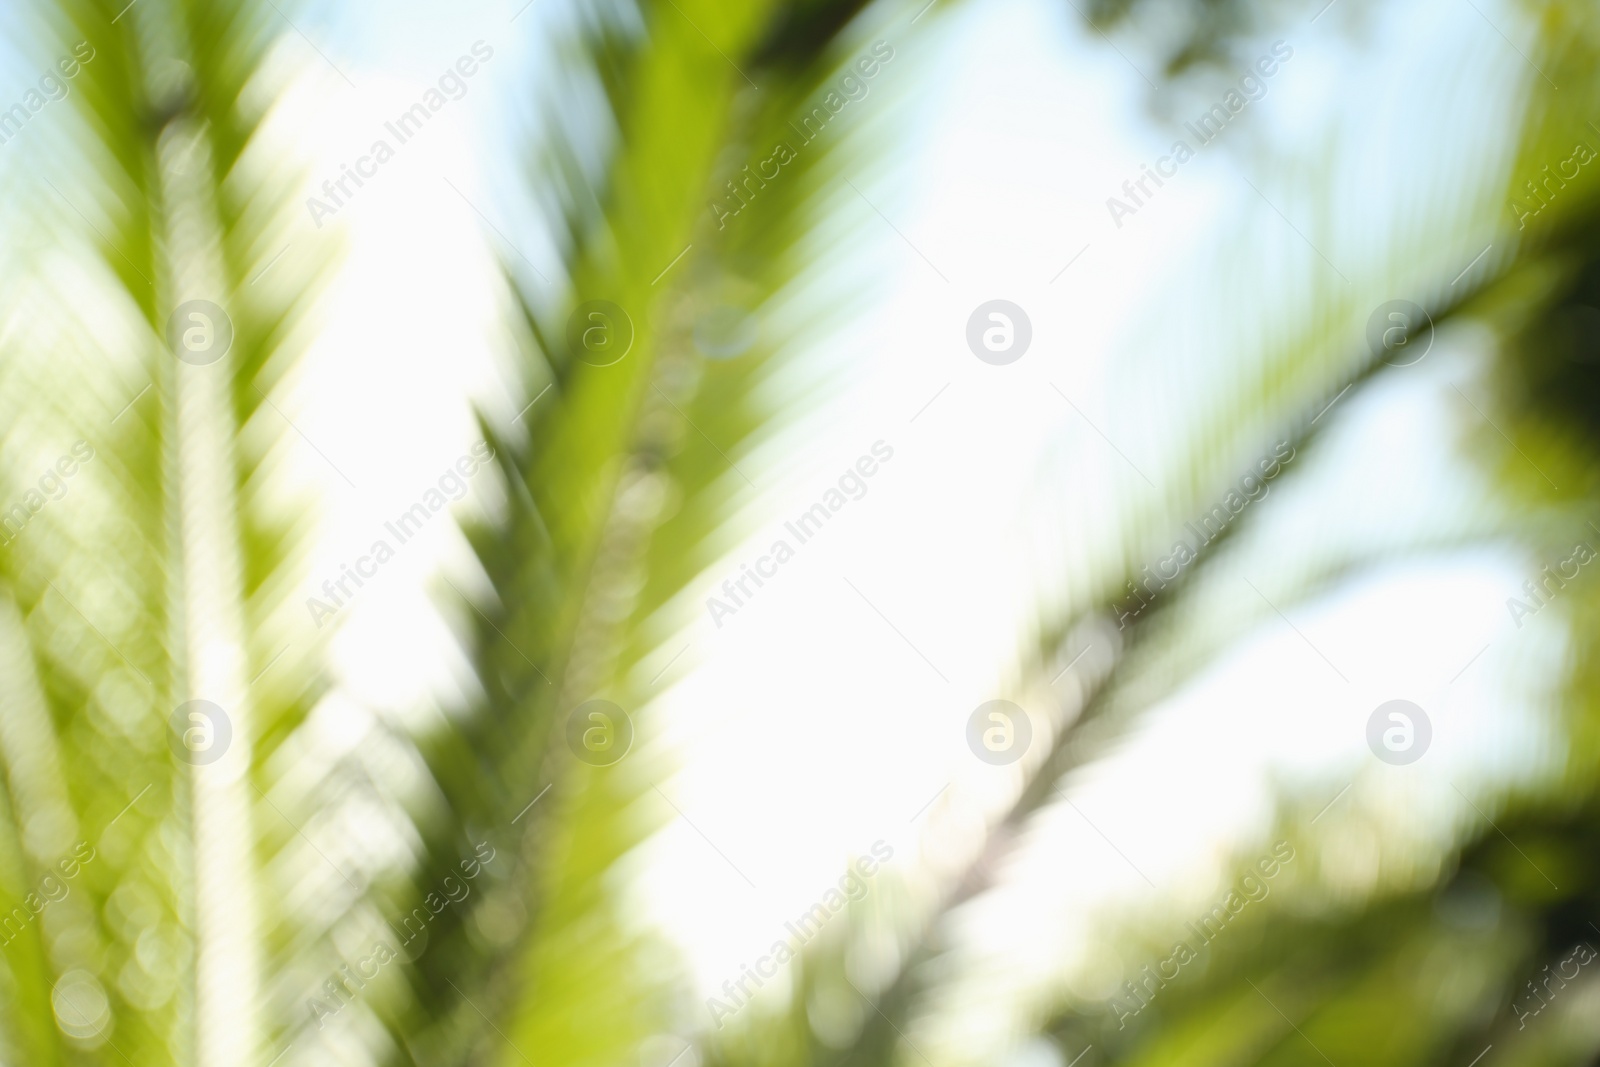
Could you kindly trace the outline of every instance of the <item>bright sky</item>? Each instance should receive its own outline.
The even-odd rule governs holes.
[[[680,678],[648,708],[648,743],[635,758],[684,813],[646,847],[644,914],[679,944],[707,994],[740,970],[837,879],[845,859],[883,838],[907,870],[925,854],[925,834],[949,835],[1004,800],[1014,772],[981,764],[965,749],[965,721],[978,703],[1005,696],[1041,715],[1058,694],[1017,677],[1016,660],[1060,571],[1049,558],[1062,516],[1138,495],[1138,475],[1071,404],[1096,417],[1173,277],[1197,268],[1231,216],[1252,205],[1228,148],[1208,147],[1119,231],[1103,203],[1171,142],[1144,110],[1141,77],[1055,0],[1000,0],[935,12],[891,40],[898,56],[862,112],[860,135],[892,136],[891,166],[853,177],[832,224],[848,238],[848,255],[828,262],[879,287],[814,354],[842,375],[838,399],[755,458],[760,505],[744,520],[750,535],[693,591],[696,604],[758,554],[880,439],[894,450],[867,489],[720,628],[698,609],[649,666]],[[1076,806],[1048,811],[1018,861],[1019,880],[961,917],[979,953],[1009,962],[930,1036],[948,1054],[975,1056],[1009,1033],[1015,989],[1115,951],[1096,941],[1096,915],[1212,895],[1235,843],[1266,832],[1270,791],[1285,781],[1330,800],[1352,781],[1351,812],[1414,810],[1434,816],[1394,832],[1436,841],[1462,808],[1451,786],[1512,777],[1544,758],[1533,716],[1507,718],[1504,702],[1559,666],[1555,619],[1541,634],[1511,627],[1503,602],[1538,565],[1510,546],[1397,564],[1267,623],[1156,709],[1144,730],[1069,787]],[[493,233],[534,234],[514,195],[516,97],[527,92],[541,7],[506,25],[523,0],[458,13],[402,4],[379,25],[302,25],[315,40],[364,40],[361,54],[328,49],[355,88],[308,53],[310,75],[286,110],[320,180],[363,153],[377,133],[479,38],[496,51],[456,100],[319,231],[307,215],[283,254],[310,263],[347,249],[325,323],[288,410],[309,442],[295,460],[327,509],[310,587],[336,575],[471,446],[473,400],[508,420],[516,413],[500,384],[499,284],[493,249],[556,275],[548,248],[529,237],[512,249]],[[1447,335],[1417,372],[1334,410],[1328,464],[1305,456],[1268,498],[1257,551],[1409,521],[1439,499],[1481,499],[1482,487],[1447,447],[1462,432],[1441,394],[1471,376],[1483,339]],[[317,721],[332,749],[359,743],[366,708],[414,717],[429,690],[451,700],[465,677],[431,601],[441,570],[465,590],[472,568],[460,535],[440,521],[402,549],[340,617],[337,689]],[[1299,119],[1362,106],[1337,92],[1349,49],[1333,16],[1293,39],[1295,53],[1240,125],[1241,142],[1321,128]],[[1363,737],[1371,709],[1396,696],[1419,702],[1434,718],[1435,753],[1412,774],[1374,762]],[[965,347],[966,316],[995,297],[1022,305],[1034,325],[1030,353],[1007,368],[980,363]],[[1361,826],[1336,839],[1355,890],[1371,885],[1377,845]],[[1398,37],[1443,24],[1441,3],[1388,16]],[[1115,445],[1158,468],[1160,436]],[[1081,975],[1070,988],[1091,999],[1107,989]]]

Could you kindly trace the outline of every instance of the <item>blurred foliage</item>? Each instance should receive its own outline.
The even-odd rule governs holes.
[[[1417,530],[1342,542],[1336,532],[1288,547],[1256,536],[1278,505],[1245,514],[1120,635],[1100,635],[1112,661],[1063,702],[1064,727],[959,871],[892,921],[861,922],[804,958],[785,1014],[712,1037],[713,1064],[926,1063],[944,1012],[978,1023],[972,1001],[1006,964],[962,943],[959,910],[991,887],[1072,772],[1109,753],[1151,707],[1236,648],[1265,620],[1343,588],[1398,556],[1515,539],[1539,553],[1592,535],[1595,483],[1600,170],[1544,170],[1600,144],[1600,26],[1590,5],[1554,2],[1525,5],[1539,38],[1520,79],[1526,88],[1504,186],[1481,194],[1466,181],[1499,173],[1498,146],[1447,142],[1442,165],[1406,176],[1413,189],[1441,179],[1458,187],[1410,217],[1368,219],[1355,229],[1380,253],[1359,278],[1335,278],[1323,253],[1341,232],[1334,177],[1297,176],[1318,222],[1287,274],[1264,275],[1255,233],[1242,233],[1235,258],[1240,277],[1203,290],[1215,320],[1229,323],[1200,373],[1225,383],[1224,407],[1205,408],[1183,468],[1154,503],[1131,503],[1115,523],[1127,572],[1100,567],[1065,617],[1039,634],[1038,676],[1052,679],[1077,656],[1155,547],[1168,544],[1183,518],[1219,495],[1263,441],[1290,440],[1301,457],[1280,478],[1292,485],[1330,447],[1329,403],[1349,406],[1399,372],[1361,342],[1367,311],[1397,293],[1429,294],[1424,302],[1439,332],[1468,319],[1494,330],[1493,359],[1482,378],[1492,398],[1456,446],[1493,486],[1492,518],[1460,510]],[[1562,593],[1570,644],[1561,681],[1556,777],[1473,798],[1456,788],[1466,820],[1458,842],[1430,868],[1426,846],[1381,860],[1388,873],[1351,899],[1348,872],[1329,870],[1352,833],[1382,841],[1402,811],[1366,828],[1311,805],[1287,784],[1277,829],[1306,859],[1190,964],[1159,982],[1127,970],[1111,1001],[1083,1002],[1061,988],[1028,988],[1012,1015],[1054,1041],[1060,1063],[1198,1064],[1309,1063],[1474,1064],[1492,1045],[1489,1062],[1588,1065],[1600,1054],[1593,951],[1600,948],[1600,796],[1597,792],[1596,597],[1571,588]],[[1258,43],[1322,8],[1235,0],[1111,1],[1070,7],[1119,46],[1157,54],[1168,79],[1229,70]],[[842,982],[887,926],[889,975],[870,986],[847,1034],[819,1024],[825,988]],[[1114,935],[1124,962],[1172,955],[1174,915],[1125,916]],[[1269,598],[1237,608],[1242,555],[1275,572]],[[1376,9],[1346,1],[1321,30],[1372,20]],[[1452,104],[1448,88],[1422,103],[1442,116]],[[1460,271],[1487,242],[1495,249],[1475,270]],[[1278,227],[1272,200],[1261,194],[1260,215]],[[1232,867],[1246,870],[1255,853],[1243,848]],[[1196,398],[1174,387],[1174,406]],[[1142,365],[1131,376],[1164,378]]]
[[[383,1060],[419,1064],[514,1062],[618,1063],[669,1026],[671,960],[619,911],[614,869],[670,811],[651,777],[667,782],[648,708],[669,603],[718,550],[712,539],[745,497],[735,461],[776,427],[762,391],[799,335],[762,334],[740,358],[712,361],[694,346],[696,327],[730,300],[751,316],[795,278],[825,145],[811,150],[724,236],[708,206],[739,161],[761,153],[789,107],[837,62],[835,39],[859,11],[855,0],[755,3],[732,9],[693,0],[579,6],[569,74],[596,79],[615,130],[600,173],[588,167],[598,130],[574,127],[555,98],[530,184],[565,243],[568,274],[557,297],[510,282],[525,414],[511,426],[482,425],[505,483],[504,510],[467,531],[488,582],[481,593],[451,600],[482,694],[414,738],[385,723],[346,759],[322,761],[307,713],[322,690],[318,648],[285,639],[308,520],[278,485],[278,460],[293,431],[270,398],[293,366],[300,317],[322,279],[276,262],[289,194],[302,184],[263,127],[280,87],[267,59],[295,16],[254,0],[58,0],[39,6],[34,52],[92,55],[70,86],[76,122],[37,134],[38,175],[62,201],[39,222],[40,242],[9,256],[1,396],[8,418],[6,500],[22,496],[37,451],[88,438],[95,458],[71,485],[74,507],[42,510],[2,548],[0,892],[14,902],[71,865],[70,893],[21,927],[0,961],[0,1064],[191,1063],[214,1067]],[[219,778],[170,752],[168,715],[216,660],[218,634],[183,626],[195,603],[237,618],[249,648],[230,713],[247,767],[232,781],[224,847],[207,844],[194,790]],[[204,370],[180,365],[165,348],[166,313],[198,286],[230,311],[237,337],[226,361]],[[566,746],[566,714],[601,695],[634,712],[636,755],[618,768],[585,767]],[[602,368],[575,359],[564,330],[570,309],[599,295],[626,308],[635,332],[628,359]],[[337,827],[353,808],[410,852],[398,871]],[[233,490],[197,501],[194,465],[216,454]],[[64,285],[40,246],[79,257]],[[204,404],[181,377],[232,386]],[[424,783],[396,796],[396,767],[411,764]],[[240,566],[191,596],[217,558]],[[234,924],[219,936],[203,916],[232,908]],[[421,937],[397,933],[421,910]],[[80,837],[93,860],[72,860]]]
[[[285,576],[301,556],[308,527],[276,477],[286,427],[272,402],[301,347],[297,333],[318,279],[286,268],[267,286],[246,284],[274,253],[291,200],[289,172],[258,156],[266,99],[252,94],[275,34],[272,12],[246,0],[147,0],[132,11],[106,0],[63,0],[14,12],[19,22],[34,19],[35,56],[67,98],[30,119],[7,149],[9,191],[0,399],[4,409],[4,499],[32,513],[0,550],[0,646],[6,648],[0,725],[0,893],[23,929],[8,928],[0,975],[0,1062],[23,1064],[194,1062],[229,1049],[252,1055],[266,1028],[255,974],[229,969],[235,959],[281,964],[308,925],[272,882],[297,833],[268,797],[280,785],[274,759],[323,691],[315,646],[286,647],[298,607]],[[169,715],[190,697],[224,699],[241,733],[233,762],[204,781],[169,750]],[[173,358],[164,341],[170,309],[199,295],[227,304],[234,328],[232,351],[210,376]],[[35,506],[39,456],[84,459],[42,509]],[[208,813],[207,841],[238,812],[251,810],[260,840],[222,830],[223,849],[196,847]],[[43,885],[88,854],[51,899],[34,917]],[[200,894],[238,879],[236,892]]]
[[[278,90],[268,58],[286,23],[270,0],[57,0],[40,6],[39,54],[92,50],[70,93],[73,121],[38,135],[38,168],[6,171],[53,253],[22,242],[5,251],[0,409],[3,500],[28,493],[37,454],[90,442],[71,505],[40,508],[0,552],[0,893],[13,902],[64,876],[71,892],[22,924],[0,959],[0,1064],[335,1062],[617,1064],[678,1056],[650,1039],[684,1031],[708,1066],[835,1067],[927,1059],[914,1040],[973,976],[954,916],[991,890],[1073,773],[1105,755],[1153,706],[1254,632],[1269,608],[1219,610],[1214,588],[1273,509],[1254,509],[1205,550],[1171,593],[1119,635],[1104,620],[1143,560],[1265,440],[1289,440],[1309,460],[1329,448],[1328,401],[1380,387],[1392,370],[1356,340],[1372,303],[1399,291],[1423,294],[1437,327],[1470,320],[1494,330],[1488,422],[1458,443],[1497,494],[1494,521],[1463,513],[1392,543],[1321,543],[1273,573],[1272,610],[1311,601],[1394,555],[1507,536],[1538,547],[1594,517],[1600,360],[1600,167],[1527,189],[1600,132],[1600,27],[1587,4],[1526,5],[1536,37],[1505,188],[1477,197],[1496,169],[1478,145],[1454,146],[1452,194],[1433,196],[1358,269],[1343,290],[1308,251],[1278,274],[1226,280],[1208,385],[1157,499],[1127,502],[1064,611],[1040,630],[1031,668],[1040,687],[1079,663],[1050,743],[959,864],[916,887],[891,878],[809,945],[778,989],[721,1031],[704,1032],[665,949],[626,915],[615,878],[644,840],[672,818],[670,773],[650,699],[672,667],[680,594],[722,551],[721,536],[751,489],[737,464],[781,426],[771,387],[802,335],[763,333],[733,359],[708,358],[707,331],[779,303],[804,272],[824,200],[837,189],[842,143],[818,139],[728,218],[715,208],[859,51],[875,10],[856,0],[654,0],[578,5],[565,85],[592,85],[607,130],[547,99],[527,181],[562,249],[567,275],[552,286],[505,268],[520,379],[516,423],[480,420],[504,485],[504,508],[467,529],[485,582],[449,597],[479,690],[415,736],[399,730],[308,778],[311,709],[324,689],[319,648],[284,642],[308,522],[282,500],[278,461],[293,432],[276,406],[321,277],[283,263],[261,288],[297,178],[262,130]],[[1547,1065],[1595,1062],[1595,969],[1546,985],[1600,929],[1599,679],[1600,601],[1575,589],[1565,600],[1570,646],[1559,725],[1565,751],[1555,779],[1463,802],[1477,813],[1438,865],[1343,897],[1330,891],[1327,840],[1343,828],[1285,788],[1277,829],[1305,859],[1130,1020],[1053,987],[1032,989],[1017,1015],[1074,1061],[1092,1044],[1094,1063],[1468,1063],[1481,1053]],[[1169,78],[1231,63],[1247,38],[1311,11],[1244,0],[1103,0],[1071,10],[1104,34],[1143,40]],[[236,677],[242,776],[219,787],[168,750],[168,715],[204,678]],[[203,406],[163,344],[167,313],[199,278],[228,307],[237,332],[219,402]],[[585,766],[567,746],[567,716],[591,698],[611,699],[634,716],[634,756],[610,768]],[[399,867],[317,847],[352,796],[372,801],[405,849]],[[625,309],[634,339],[627,360],[598,367],[575,358],[567,333],[574,308],[599,298]],[[343,985],[380,931],[421,908],[434,918],[382,981]],[[1124,943],[1156,960],[1171,950],[1162,916],[1127,921]],[[1333,180],[1307,180],[1318,237],[1341,229]],[[446,876],[489,855],[463,907],[432,908]],[[209,802],[245,813],[243,846],[204,829]],[[1450,279],[1487,231],[1498,250],[1459,288]],[[197,621],[197,605],[241,640],[234,663]],[[381,761],[410,765],[420,786],[391,794]],[[356,1007],[326,1032],[307,1000]],[[214,454],[227,491],[194,496]]]
[[[835,59],[835,36],[861,5],[853,1],[742,5],[736,12],[690,3],[645,5],[643,31],[632,31],[622,9],[588,8],[579,57],[599,74],[615,130],[613,155],[599,181],[584,168],[580,147],[593,129],[568,130],[552,108],[531,181],[570,238],[568,284],[556,301],[517,281],[525,348],[522,431],[484,425],[509,487],[505,519],[468,530],[492,589],[489,598],[474,598],[468,639],[486,698],[427,742],[438,802],[419,814],[430,852],[419,872],[449,866],[468,826],[510,842],[511,863],[494,874],[504,883],[481,906],[515,918],[489,933],[469,917],[442,926],[419,966],[417,1001],[393,1017],[406,1063],[518,1062],[517,1049],[575,1064],[623,1062],[652,1033],[670,1032],[678,1006],[668,994],[662,950],[624,920],[607,879],[620,861],[673,815],[648,705],[662,672],[671,668],[674,599],[720,552],[719,533],[746,496],[738,458],[779,427],[763,392],[796,339],[767,330],[734,359],[707,358],[703,331],[715,313],[753,316],[799,273],[815,188],[805,175],[828,159],[820,145],[753,193],[753,207],[721,225],[710,204],[745,161],[768,157],[774,132]],[[568,750],[567,718],[583,701],[609,699],[632,714],[635,753],[616,767],[587,768]],[[598,298],[624,308],[634,334],[626,360],[600,367],[574,357],[567,324],[577,305]],[[497,1031],[484,1031],[478,1011],[506,1019]],[[517,814],[549,784],[554,790],[521,818]]]

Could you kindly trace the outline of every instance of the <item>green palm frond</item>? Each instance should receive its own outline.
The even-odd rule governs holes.
[[[4,952],[3,1054],[14,1063],[257,1063],[283,1023],[264,1009],[264,975],[296,941],[306,915],[272,889],[272,874],[294,866],[303,841],[272,802],[272,757],[318,696],[317,647],[293,642],[287,588],[307,531],[276,473],[290,429],[269,400],[295,357],[312,282],[286,265],[265,285],[248,284],[275,253],[287,210],[282,154],[263,145],[262,124],[274,95],[261,79],[280,24],[269,7],[241,0],[219,2],[62,0],[43,6],[31,53],[60,72],[67,99],[34,116],[11,151],[25,153],[32,219],[13,204],[7,229],[36,232],[65,254],[19,263],[9,303],[0,402],[8,410],[6,497],[28,502],[26,481],[43,457],[74,456],[61,498],[34,512],[0,550],[9,674],[19,705],[7,718],[4,891],[11,902],[52,876],[67,892],[29,921]],[[190,699],[219,705],[231,726],[232,742],[212,764],[178,758],[169,718]],[[168,316],[188,300],[207,300],[213,339],[231,330],[232,346],[213,361],[177,358],[168,342]]]
[[[1122,575],[1105,557],[1139,561],[1160,557],[1181,521],[1221,494],[1266,440],[1289,440],[1301,458],[1287,480],[1303,481],[1305,464],[1325,446],[1327,423],[1316,424],[1330,401],[1342,396],[1347,406],[1391,370],[1361,340],[1366,312],[1395,293],[1417,294],[1441,328],[1458,316],[1526,315],[1542,325],[1540,369],[1565,368],[1564,389],[1538,382],[1547,395],[1586,396],[1588,388],[1570,378],[1586,372],[1549,359],[1547,304],[1527,301],[1558,270],[1575,279],[1565,300],[1575,309],[1590,303],[1583,267],[1592,179],[1563,188],[1563,212],[1545,221],[1554,237],[1520,242],[1508,230],[1500,176],[1543,158],[1566,158],[1583,110],[1591,105],[1590,33],[1572,8],[1551,4],[1545,29],[1552,53],[1538,64],[1580,91],[1560,99],[1536,90],[1522,124],[1529,142],[1509,166],[1496,159],[1418,167],[1419,180],[1436,189],[1423,212],[1381,234],[1381,254],[1340,284],[1319,252],[1340,247],[1328,226],[1310,228],[1305,273],[1271,287],[1281,304],[1262,308],[1259,279],[1244,277],[1220,300],[1208,285],[1195,315],[1178,316],[1192,335],[1198,321],[1215,322],[1228,359],[1205,365],[1205,403],[1187,383],[1170,407],[1169,424],[1193,428],[1167,451],[1184,465],[1164,479],[1162,496],[1136,504],[1109,546],[1093,529],[1065,542],[1091,545],[1083,571],[1096,580],[1068,604],[1067,620],[1041,633],[1039,675],[1050,679],[1083,648],[1086,622],[1127,596],[1125,582],[1140,580],[1133,562]],[[899,969],[845,1045],[821,1040],[805,1025],[807,1001],[820,979],[808,976],[787,1019],[773,1024],[773,1033],[814,1045],[816,1061],[920,1059],[918,1047],[904,1047],[916,1021],[952,1007],[940,995],[959,986],[961,957],[943,939],[951,911],[986,887],[1021,827],[1054,799],[1062,776],[1107,751],[1149,709],[1276,614],[1334,590],[1399,552],[1428,553],[1512,537],[1546,537],[1556,510],[1564,508],[1486,427],[1478,442],[1496,480],[1507,478],[1537,506],[1523,521],[1508,518],[1503,500],[1486,500],[1394,538],[1316,544],[1308,557],[1273,565],[1270,603],[1239,594],[1240,563],[1273,547],[1250,531],[1265,521],[1260,506],[1211,545],[1118,640],[1103,640],[1113,668],[1109,680],[1084,683],[1085,705],[1065,709],[1067,724],[964,873],[953,879],[898,949]],[[1549,441],[1548,413],[1540,409],[1515,443],[1566,485],[1587,485],[1582,442]],[[1213,36],[1180,48],[1171,70],[1224,55],[1238,25],[1267,22],[1258,12],[1243,12],[1237,24],[1196,14],[1192,22]],[[1119,1058],[1135,1058],[1135,1047],[1067,1014],[1051,1024],[1069,1060],[1093,1042]],[[1179,1022],[1167,1028],[1158,1012],[1139,1033],[1156,1062],[1196,1051]],[[1147,383],[1198,377],[1183,366],[1157,372],[1140,365],[1130,394],[1149,407]],[[1450,277],[1492,238],[1498,250],[1458,286]],[[1239,261],[1260,260],[1261,227],[1248,226],[1239,241]],[[1218,1004],[1202,989],[1189,1009],[1197,1027],[1214,1017]],[[1241,1036],[1216,1062],[1265,1053]],[[1352,943],[1329,937],[1353,961],[1375,939],[1358,934]],[[725,1060],[767,1060],[766,1039]],[[1275,935],[1258,942],[1282,956],[1294,942]],[[1182,340],[1150,345],[1147,352],[1185,351]],[[823,972],[844,973],[837,956],[813,964]],[[1557,316],[1562,337],[1590,337]],[[1328,1016],[1346,1024],[1354,1009],[1329,1006]],[[1129,425],[1150,426],[1149,412],[1127,412]],[[1473,1038],[1465,1036],[1438,1046],[1460,1052]],[[1522,398],[1535,390],[1520,381],[1505,393]],[[1119,441],[1138,431],[1110,428]]]
[[[1573,1002],[1533,991],[1550,967],[1571,968],[1574,946],[1600,936],[1585,923],[1597,911],[1592,871],[1594,731],[1586,648],[1593,643],[1593,599],[1579,594],[1571,603],[1572,673],[1565,681],[1560,728],[1570,747],[1558,777],[1517,789],[1507,798],[1480,798],[1458,853],[1445,857],[1445,872],[1424,885],[1337,905],[1321,899],[1323,876],[1314,869],[1216,951],[1204,972],[1162,992],[1158,1008],[1121,1031],[1100,1015],[1063,1011],[1049,1027],[1072,1050],[1094,1043],[1118,1063],[1271,1062],[1326,1056],[1337,1062],[1468,1062],[1488,1050],[1517,1062],[1586,1063],[1600,1045]],[[1495,387],[1489,413],[1463,442],[1497,495],[1490,522],[1459,513],[1447,516],[1408,547],[1424,552],[1511,537],[1539,548],[1568,529],[1581,538],[1590,507],[1593,410],[1588,398],[1593,333],[1576,327],[1596,293],[1587,281],[1600,185],[1578,167],[1570,182],[1545,187],[1549,206],[1525,233],[1502,222],[1501,240],[1516,251],[1500,257],[1472,297],[1435,312],[1436,323],[1458,313],[1482,317],[1504,336],[1488,379]],[[1508,190],[1495,203],[1533,202],[1523,182],[1553,160],[1569,160],[1575,142],[1596,143],[1585,123],[1595,104],[1594,51],[1600,40],[1591,16],[1570,5],[1546,5],[1531,96]],[[1328,591],[1382,558],[1392,558],[1392,547],[1378,556],[1333,552],[1288,592],[1288,605]],[[1200,641],[1199,656],[1219,652],[1227,635]],[[1193,634],[1201,608],[1170,628]],[[1293,837],[1312,832],[1298,813],[1288,827]],[[1532,1026],[1527,1013],[1552,1008],[1543,1026]],[[1560,93],[1543,89],[1546,76],[1563,85]]]
[[[568,280],[560,298],[512,281],[526,344],[517,362],[523,392],[513,426],[483,425],[507,485],[504,514],[467,531],[489,585],[461,608],[483,698],[422,745],[438,793],[417,816],[425,853],[404,911],[421,902],[433,875],[459,863],[465,841],[490,840],[502,858],[488,867],[476,911],[442,913],[416,966],[414,1003],[392,1013],[397,1063],[518,1062],[524,1053],[595,1065],[626,1059],[652,1033],[674,1029],[675,998],[665,980],[677,967],[623,915],[614,884],[620,862],[670,818],[670,768],[649,705],[672,678],[675,636],[694,617],[682,602],[686,585],[719,556],[722,531],[750,500],[751,453],[777,424],[770,389],[798,339],[769,323],[810,254],[801,245],[830,148],[821,141],[791,163],[737,220],[720,220],[711,206],[745,162],[767,158],[793,108],[840,60],[838,36],[862,5],[840,2],[724,6],[666,2],[641,5],[637,29],[626,6],[589,13],[578,61],[602,86],[615,130],[603,178],[586,168],[589,151],[555,119],[536,182],[567,248]],[[631,752],[615,766],[585,766],[569,746],[568,716],[592,698],[621,706],[634,733]],[[573,316],[590,301],[606,301],[622,310],[603,325],[632,339],[621,359],[597,358],[574,345]],[[709,313],[741,314],[731,342],[705,333]]]

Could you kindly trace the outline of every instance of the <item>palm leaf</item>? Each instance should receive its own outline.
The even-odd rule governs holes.
[[[1502,195],[1492,185],[1501,168],[1481,164],[1467,170],[1482,179],[1463,193],[1456,166],[1417,168],[1449,195],[1430,197],[1428,218],[1391,228],[1378,261],[1350,286],[1330,277],[1322,248],[1350,269],[1331,228],[1312,228],[1298,259],[1309,264],[1297,287],[1261,325],[1241,317],[1258,307],[1261,282],[1247,277],[1222,301],[1206,286],[1195,313],[1173,316],[1193,337],[1197,320],[1222,322],[1220,347],[1235,357],[1194,367],[1225,367],[1230,377],[1214,403],[1197,403],[1189,369],[1136,366],[1128,393],[1149,407],[1149,381],[1181,382],[1160,416],[1127,411],[1107,429],[1117,440],[1141,439],[1131,426],[1186,425],[1185,443],[1162,450],[1188,465],[1163,481],[1164,496],[1134,505],[1133,517],[1110,528],[1123,543],[1105,544],[1104,528],[1057,538],[1091,559],[1067,571],[1091,575],[1092,583],[1067,601],[1067,620],[1041,634],[1040,688],[1084,648],[1084,621],[1109,607],[1139,575],[1104,562],[1156,559],[1170,542],[1171,530],[1227,488],[1267,440],[1289,439],[1306,464],[1321,433],[1315,423],[1335,397],[1349,405],[1387,369],[1358,342],[1367,309],[1396,292],[1423,293],[1438,325],[1468,308],[1488,308],[1550,269],[1549,262],[1497,254],[1460,288],[1450,276],[1504,223]],[[953,910],[988,886],[1029,819],[1055,798],[1062,775],[1104,753],[1145,711],[1280,610],[1332,589],[1399,551],[1430,552],[1504,535],[1511,524],[1480,512],[1454,527],[1441,523],[1399,539],[1363,545],[1327,543],[1307,562],[1276,570],[1265,590],[1271,604],[1239,596],[1240,561],[1260,562],[1267,537],[1224,551],[1265,519],[1255,513],[1204,550],[1180,582],[1162,590],[1163,604],[1134,622],[1121,641],[1102,639],[1115,666],[1109,685],[1079,682],[1078,693],[1100,692],[1084,705],[1069,699],[1051,752],[1020,786],[1015,804],[994,818],[989,836],[969,867],[945,886],[899,947],[900,969],[842,1050],[811,1038],[817,1060],[925,1059],[934,1019],[960,1027],[971,991],[961,975],[965,967],[987,976],[994,965],[945,941]],[[1182,46],[1168,67],[1183,70],[1232,34],[1227,20],[1196,16],[1195,23],[1221,35]],[[790,1042],[820,979],[807,978],[790,1015],[774,1025]],[[1062,1051],[1071,1059],[1101,1033],[1075,1026]],[[1238,242],[1259,260],[1263,226],[1250,226]],[[1192,342],[1182,337],[1151,344],[1143,351],[1185,353]],[[1078,500],[1075,507],[1100,521],[1107,510],[1129,511],[1124,501],[1086,507]],[[844,961],[836,952],[813,966],[838,975]],[[1561,454],[1558,446],[1533,451],[1542,464]],[[1446,233],[1474,235],[1454,238],[1442,257],[1439,239]],[[1497,447],[1491,453],[1499,466],[1513,453]],[[1581,60],[1562,68],[1575,84]],[[1571,111],[1557,127],[1567,136],[1573,126]],[[1561,24],[1551,39],[1571,37],[1571,26]],[[1567,202],[1581,212],[1584,197],[1575,193]],[[1049,1003],[1049,991],[1030,992]],[[758,1056],[749,1042],[742,1055]]]
[[[476,912],[441,916],[417,965],[413,1003],[391,1013],[397,1062],[518,1061],[533,1050],[574,1063],[615,1062],[671,1021],[662,949],[624,920],[613,884],[621,861],[673,814],[663,799],[671,789],[648,707],[676,647],[663,646],[686,622],[682,591],[720,552],[719,533],[747,501],[746,458],[774,425],[770,386],[797,339],[768,328],[749,351],[712,363],[695,349],[695,321],[735,289],[753,314],[782,295],[805,261],[799,244],[813,192],[808,175],[826,155],[820,146],[763,195],[759,208],[723,234],[708,207],[731,160],[762,154],[787,103],[826,71],[833,36],[859,5],[853,2],[742,5],[736,10],[689,3],[642,5],[636,31],[627,8],[595,11],[583,29],[578,70],[595,72],[616,128],[603,179],[583,162],[593,154],[555,118],[537,185],[569,243],[567,291],[556,301],[512,283],[525,343],[517,363],[524,391],[514,426],[483,424],[507,485],[504,515],[468,531],[488,584],[465,604],[465,627],[483,699],[422,745],[437,791],[417,817],[425,849],[407,907],[421,901],[432,875],[458,863],[466,840],[491,839],[504,859],[489,870]],[[632,719],[634,752],[616,766],[585,767],[568,748],[566,718],[593,697],[615,701]],[[598,298],[624,308],[634,337],[624,359],[604,366],[586,364],[570,346],[566,320],[576,305]]]
[[[244,92],[263,67],[277,27],[255,3],[146,0],[131,8],[85,0],[42,5],[41,62],[77,55],[67,108],[37,117],[29,145],[44,211],[31,225],[72,258],[63,273],[43,258],[25,265],[10,308],[3,404],[32,416],[9,421],[5,447],[24,469],[82,439],[92,452],[54,512],[36,515],[0,552],[9,613],[10,669],[23,697],[6,752],[8,889],[38,885],[80,839],[94,860],[76,865],[66,898],[42,913],[6,958],[5,1044],[20,1062],[255,1063],[279,1023],[262,1010],[262,976],[304,915],[277,906],[266,873],[298,834],[277,835],[269,760],[316,697],[315,645],[287,649],[286,573],[298,559],[304,524],[283,522],[285,495],[275,471],[287,427],[265,404],[292,358],[307,285],[285,269],[266,287],[246,284],[270,257],[286,204],[263,157],[261,125],[273,94]],[[230,352],[206,367],[178,360],[167,346],[167,317],[180,303],[200,298],[225,307],[235,338]],[[211,766],[174,759],[168,717],[190,698],[221,705],[233,728],[232,746]],[[53,822],[48,841],[28,832],[43,814]],[[28,321],[44,312],[55,324],[45,331]],[[278,675],[252,685],[276,661]]]

